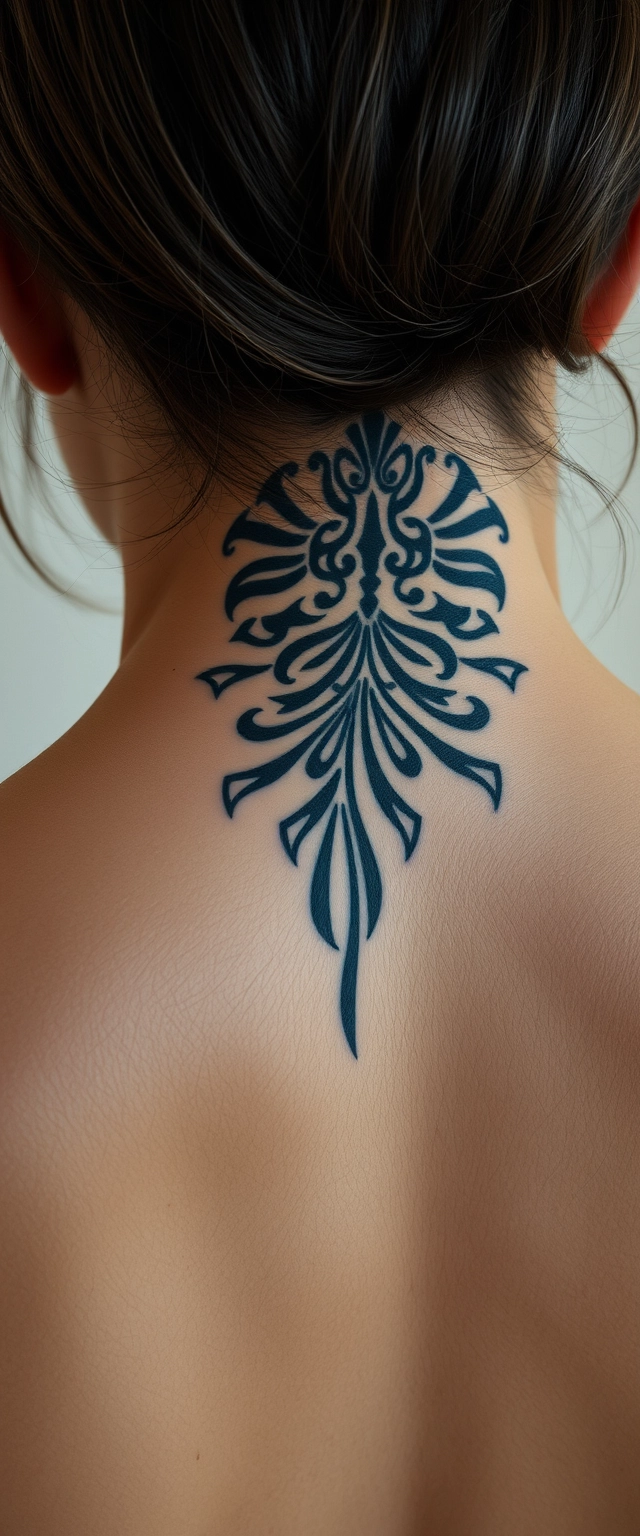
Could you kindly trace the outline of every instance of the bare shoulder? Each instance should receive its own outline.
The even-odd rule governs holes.
[[[211,793],[207,764],[195,741],[187,773],[179,715],[175,730],[160,735],[159,719],[103,701],[58,742],[0,787],[0,840],[4,875],[0,895],[5,1032],[26,1027],[34,1044],[40,1029],[64,1030],[75,1017],[84,1029],[127,996],[131,1011],[144,995],[162,1008],[162,988],[171,969],[171,953],[180,954],[198,929],[203,884],[208,870],[211,917],[215,923],[216,891],[211,876],[215,859],[216,819],[205,814]]]
[[[579,663],[560,679],[545,678],[551,706],[542,730],[528,730],[527,746],[519,753],[515,771],[519,787],[509,835],[500,851],[506,928],[520,927],[530,959],[537,957],[552,986],[604,1025],[619,1017],[628,1021],[640,1049],[640,722],[640,699],[581,648]]]
[[[171,1074],[177,1053],[198,1052],[200,1038],[211,1047],[244,1037],[251,1019],[268,1035],[280,1015],[278,926],[284,924],[295,964],[296,944],[309,943],[306,910],[287,911],[287,869],[282,870],[276,824],[261,815],[239,827],[224,814],[220,791],[226,746],[211,736],[209,713],[200,709],[201,690],[191,691],[183,671],[164,678],[155,698],[148,677],[132,685],[115,681],[88,714],[47,751],[0,787],[0,841],[4,873],[0,893],[0,1057],[6,1063],[71,1055],[103,1072],[108,1050],[115,1078],[123,1059],[142,1073]]]

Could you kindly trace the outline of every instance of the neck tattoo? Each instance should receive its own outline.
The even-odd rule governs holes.
[[[420,838],[421,818],[395,786],[420,774],[426,749],[447,769],[481,786],[497,812],[502,794],[501,766],[449,742],[449,733],[481,732],[488,725],[491,711],[482,698],[448,685],[467,667],[476,673],[476,686],[490,677],[513,691],[526,666],[497,654],[476,654],[477,643],[500,634],[495,616],[505,605],[506,585],[498,560],[468,542],[487,530],[496,530],[499,544],[510,538],[504,516],[460,455],[403,441],[400,425],[379,412],[370,412],[346,428],[343,441],[331,454],[315,450],[306,467],[317,478],[328,514],[312,518],[295,495],[299,464],[286,462],[265,480],[253,506],[236,518],[223,543],[224,555],[232,555],[240,541],[271,547],[275,553],[248,561],[229,581],[224,609],[231,624],[248,603],[253,616],[242,618],[229,639],[266,658],[263,662],[217,664],[198,674],[218,699],[225,689],[269,671],[279,691],[269,695],[270,708],[248,707],[235,722],[239,736],[256,744],[294,741],[255,767],[227,774],[222,783],[223,804],[230,818],[243,798],[274,783],[299,763],[317,790],[278,824],[282,848],[295,866],[303,840],[313,833],[316,847],[310,886],[310,914],[318,934],[332,949],[343,951],[338,1006],[346,1043],[356,1058],[357,975],[362,935],[371,938],[381,911],[384,890],[378,861],[364,817],[375,804],[397,832],[407,861]],[[336,941],[331,901],[338,879],[344,879],[346,911],[344,939]],[[452,599],[460,587],[477,596],[464,605]],[[305,596],[284,597],[305,580]],[[420,496],[427,510],[418,515],[414,506]]]

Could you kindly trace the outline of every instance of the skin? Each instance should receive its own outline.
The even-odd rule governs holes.
[[[302,876],[284,860],[276,826],[295,801],[284,783],[246,801],[231,823],[220,807],[220,778],[247,760],[234,728],[239,707],[260,700],[259,679],[213,702],[194,674],[231,656],[223,593],[247,553],[223,560],[221,537],[248,498],[230,485],[170,541],[149,537],[170,519],[185,489],[140,434],[143,412],[81,313],[31,269],[6,237],[0,261],[0,325],[19,365],[48,397],[63,453],[96,523],[124,550],[126,605],[122,667],[85,717],[60,741],[0,788],[3,1011],[0,1027],[0,1474],[4,1536],[300,1536],[515,1536],[631,1536],[640,1526],[640,1330],[638,1313],[640,1144],[638,699],[592,659],[561,615],[555,584],[552,473],[514,477],[501,464],[488,423],[473,415],[477,473],[506,516],[512,537],[500,557],[508,588],[499,647],[529,667],[514,699],[496,686],[486,748],[505,768],[505,800],[496,818],[479,789],[428,761],[412,792],[426,823],[420,847],[405,868],[391,839],[384,850],[385,911],[361,972],[361,1058],[351,1059],[336,1023],[334,958],[310,927]],[[640,269],[639,220],[591,295],[599,345],[621,317]],[[434,423],[443,440],[469,438],[469,414],[451,406]],[[292,432],[286,454],[274,442],[273,463],[309,451],[309,440]],[[541,389],[550,400],[554,377],[543,369]]]

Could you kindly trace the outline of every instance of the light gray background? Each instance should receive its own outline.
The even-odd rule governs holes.
[[[5,778],[47,747],[83,713],[106,684],[117,666],[120,635],[121,578],[116,554],[100,540],[67,485],[44,428],[42,448],[51,503],[48,509],[26,479],[12,411],[5,409],[0,420],[0,479],[13,515],[29,546],[55,570],[68,590],[112,611],[81,606],[50,591],[25,567],[0,529],[0,779]],[[602,511],[597,495],[574,476],[562,475],[558,543],[563,607],[581,638],[622,681],[640,691],[640,457],[623,496],[627,575],[617,596],[621,571],[620,547],[611,515]],[[560,419],[564,451],[612,489],[622,479],[630,445],[629,414],[618,391],[598,377],[599,369],[587,377],[563,379],[560,396]],[[637,299],[612,348],[640,406],[640,304]]]

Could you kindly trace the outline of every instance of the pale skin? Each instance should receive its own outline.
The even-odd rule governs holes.
[[[124,552],[126,603],[122,666],[94,707],[63,739],[1,788],[3,980],[0,1043],[0,1476],[4,1536],[401,1536],[630,1536],[640,1524],[640,1225],[640,940],[640,704],[580,644],[561,613],[555,588],[553,474],[516,478],[491,457],[492,434],[475,413],[478,473],[508,521],[511,539],[499,557],[508,587],[498,649],[529,667],[514,698],[495,684],[485,750],[502,763],[506,790],[497,816],[478,787],[427,761],[411,792],[425,822],[421,844],[405,867],[391,838],[384,850],[386,907],[360,976],[360,1058],[350,1057],[336,1021],[334,956],[309,925],[303,877],[283,858],[276,822],[291,809],[290,787],[276,783],[227,819],[219,796],[222,775],[255,759],[234,731],[239,709],[262,701],[260,677],[213,701],[194,675],[232,654],[223,594],[246,554],[223,558],[221,540],[248,496],[229,485],[173,540],[135,542],[169,521],[184,494],[184,477],[159,468],[132,406],[124,426],[116,407],[129,388],[75,306],[40,281],[7,239],[0,267],[0,325],[19,365],[47,396],[65,458],[96,522]],[[638,281],[640,241],[637,217],[594,292],[584,325],[604,345]],[[295,432],[273,446],[274,464],[310,448]],[[449,407],[440,431],[468,435],[469,415]]]

